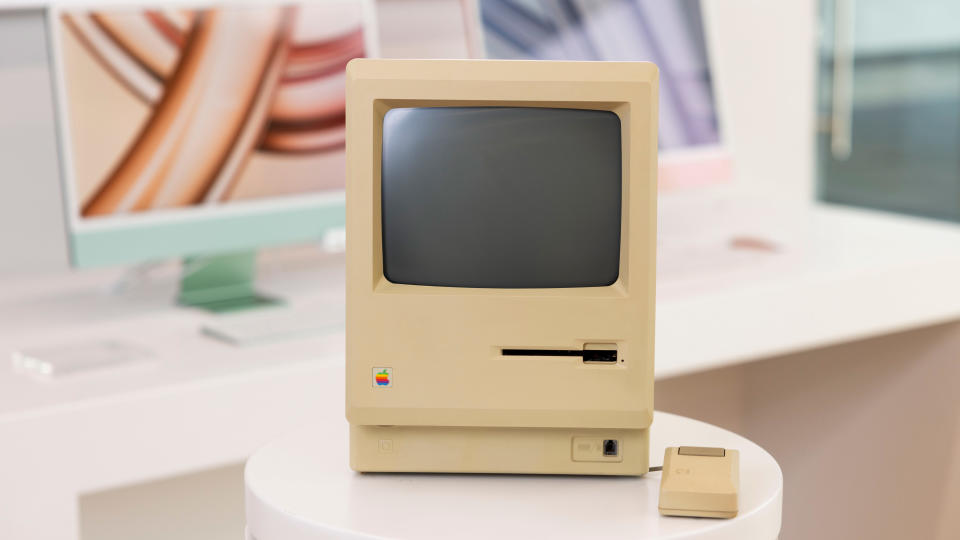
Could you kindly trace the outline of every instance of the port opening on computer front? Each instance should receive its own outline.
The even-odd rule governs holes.
[[[604,456],[615,456],[619,455],[619,445],[617,440],[608,439],[602,441],[602,450]]]

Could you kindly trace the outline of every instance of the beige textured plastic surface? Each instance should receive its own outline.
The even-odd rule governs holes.
[[[693,447],[668,447],[665,451],[659,498],[659,510],[662,515],[707,517],[718,518],[731,518],[737,515],[739,507],[739,451]],[[693,450],[681,452],[685,448]]]
[[[613,475],[642,475],[648,470],[649,430],[619,429],[502,428],[411,426],[352,426],[350,430],[351,468],[362,471],[516,473]],[[618,457],[603,457],[601,448],[591,445],[588,456],[581,460],[572,459],[576,450],[573,443],[585,440],[595,441],[613,439],[618,441]]]
[[[645,441],[653,410],[653,380],[657,141],[657,68],[650,63],[432,60],[361,60],[351,61],[347,68],[347,214],[346,413],[352,428],[351,463],[356,470],[422,470],[474,472],[640,474],[647,469],[647,449],[626,444],[623,461],[588,464],[571,460],[572,435],[588,430],[635,430],[624,439]],[[421,106],[525,106],[611,110],[621,118],[623,187],[620,275],[609,287],[550,289],[484,289],[398,285],[383,277],[380,202],[380,164],[382,119],[389,108]],[[619,361],[615,364],[587,364],[579,357],[501,356],[501,348],[546,349],[582,349],[585,343],[616,343]],[[386,456],[368,449],[372,426],[438,427],[403,431],[403,447],[417,447],[423,455]],[[530,460],[514,451],[496,452],[493,448],[513,448],[531,433],[548,433],[551,447]],[[490,429],[459,430],[471,444],[457,447],[455,456],[446,455],[450,445],[428,443],[445,438],[449,427]],[[376,373],[389,380],[378,386]]]

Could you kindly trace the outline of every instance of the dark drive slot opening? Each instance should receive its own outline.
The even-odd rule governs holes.
[[[593,363],[616,363],[618,359],[616,350],[566,350],[544,349],[502,349],[502,356],[555,356],[568,357],[577,356],[582,357],[584,362]]]
[[[502,349],[502,354],[505,356],[583,356],[584,352],[583,350],[556,350],[546,349],[542,350],[534,349]]]

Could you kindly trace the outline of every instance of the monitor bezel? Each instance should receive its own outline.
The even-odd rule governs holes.
[[[647,62],[500,61],[496,60],[471,61],[478,67],[467,72],[458,71],[457,61],[391,61],[392,71],[384,73],[384,63],[377,64],[376,73],[366,72],[368,64],[356,59],[348,64],[347,165],[347,220],[351,238],[361,236],[372,243],[372,249],[365,256],[363,281],[369,280],[373,294],[454,295],[463,296],[506,295],[516,297],[568,296],[626,298],[634,285],[652,298],[655,279],[657,149],[657,102],[657,67]],[[380,186],[383,118],[390,109],[409,107],[482,107],[486,106],[563,108],[611,111],[619,117],[621,125],[621,164],[622,178],[620,260],[618,280],[607,286],[532,289],[500,289],[399,284],[390,281],[384,276]],[[347,242],[349,260],[352,243]]]
[[[329,231],[342,230],[345,219],[345,189],[333,189],[293,195],[280,195],[255,200],[233,201],[228,204],[206,205],[167,209],[157,209],[138,214],[101,217],[95,219],[83,218],[78,209],[73,161],[73,146],[69,127],[70,109],[67,105],[65,66],[63,56],[61,15],[71,12],[93,10],[123,11],[175,6],[187,9],[230,8],[300,4],[305,0],[254,0],[228,5],[209,0],[175,0],[161,4],[154,0],[102,0],[72,4],[53,4],[44,10],[57,137],[59,167],[70,265],[77,268],[126,264],[186,256],[196,256],[252,250],[264,246],[294,244],[322,240]],[[379,40],[374,0],[355,0],[360,8],[367,58],[379,57]]]

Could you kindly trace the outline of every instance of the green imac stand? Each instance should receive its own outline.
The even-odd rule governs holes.
[[[204,257],[188,257],[184,259],[178,301],[180,305],[199,308],[218,313],[254,308],[282,303],[280,299],[258,294],[254,288],[256,257],[255,250],[237,253]]]

